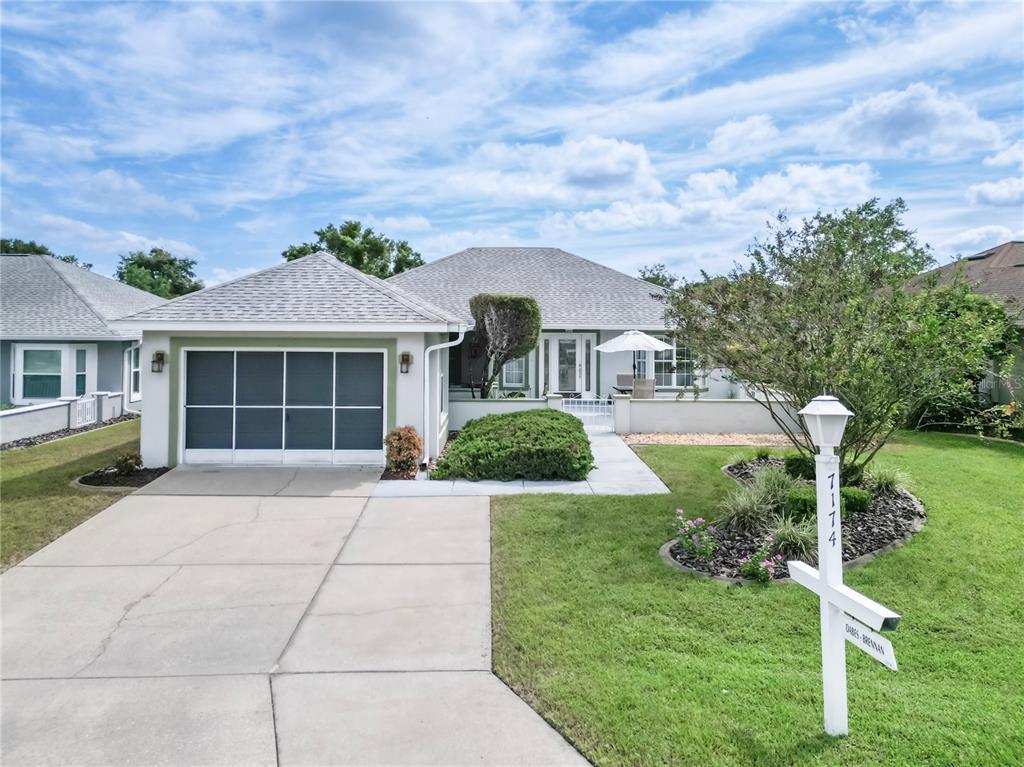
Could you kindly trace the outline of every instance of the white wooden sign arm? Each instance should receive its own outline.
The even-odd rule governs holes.
[[[822,584],[818,570],[800,561],[787,562],[790,575],[794,581],[823,597],[828,601],[874,630],[894,630],[900,621],[900,615],[843,584]]]

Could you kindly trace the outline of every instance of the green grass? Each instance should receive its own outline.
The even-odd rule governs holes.
[[[731,586],[677,572],[659,561],[658,547],[671,537],[674,508],[709,517],[732,482],[719,471],[734,449],[653,445],[639,451],[674,492],[669,496],[634,498],[562,496],[520,496],[493,499],[494,665],[497,673],[597,765],[1021,765],[1024,749],[1024,447],[940,434],[903,434],[884,451],[881,461],[904,470],[930,513],[926,527],[911,543],[847,574],[846,583],[904,615],[892,638],[901,671],[894,674],[848,645],[850,737],[832,740],[822,734],[817,600],[800,585]]]
[[[84,490],[71,487],[70,482],[76,477],[110,464],[117,455],[130,451],[137,451],[139,446],[139,420],[133,420],[37,446],[0,452],[0,567],[7,569],[111,504],[130,490],[120,493]]]

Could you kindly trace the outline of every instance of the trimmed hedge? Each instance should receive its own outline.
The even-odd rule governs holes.
[[[472,480],[584,480],[593,467],[593,458],[588,437],[580,420],[569,414],[554,410],[538,409],[482,417],[468,422],[431,473],[432,479],[447,479],[462,478]]]
[[[784,464],[786,473],[795,479],[811,481],[815,480],[815,461],[813,456],[807,455],[800,453],[789,453],[784,456]]]
[[[814,486],[800,486],[791,490],[786,498],[785,509],[788,515],[797,521],[808,518],[816,518],[816,495]],[[863,489],[851,487],[842,487],[839,492],[841,510],[843,514],[861,514],[869,509],[872,498],[872,494]]]

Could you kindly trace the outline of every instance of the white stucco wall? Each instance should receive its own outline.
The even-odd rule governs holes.
[[[624,397],[614,399],[616,432],[624,433],[778,433],[782,431],[772,418],[767,409],[754,400],[728,399],[724,400],[706,399],[682,401],[659,399],[634,400]]]

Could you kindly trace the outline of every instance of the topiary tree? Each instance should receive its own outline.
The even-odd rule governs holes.
[[[535,299],[523,296],[488,294],[477,294],[470,299],[470,310],[475,323],[475,333],[485,349],[484,374],[480,389],[481,398],[487,398],[502,367],[509,361],[525,355],[537,345],[541,327],[541,314],[539,306]]]
[[[949,388],[950,376],[962,378],[986,363],[988,353],[1001,342],[1006,330],[1005,319],[985,305],[963,300],[964,285],[938,286],[931,280],[910,292],[906,283],[933,263],[928,251],[902,223],[906,205],[899,199],[883,207],[876,199],[838,214],[819,213],[794,229],[781,214],[764,240],[756,242],[748,252],[748,264],[736,266],[726,275],[688,284],[668,297],[667,322],[677,336],[701,353],[700,365],[726,367],[763,405],[799,451],[809,456],[815,449],[802,423],[790,415],[821,393],[835,394],[856,414],[847,426],[839,452],[845,479],[854,483],[874,454],[920,405]]]

